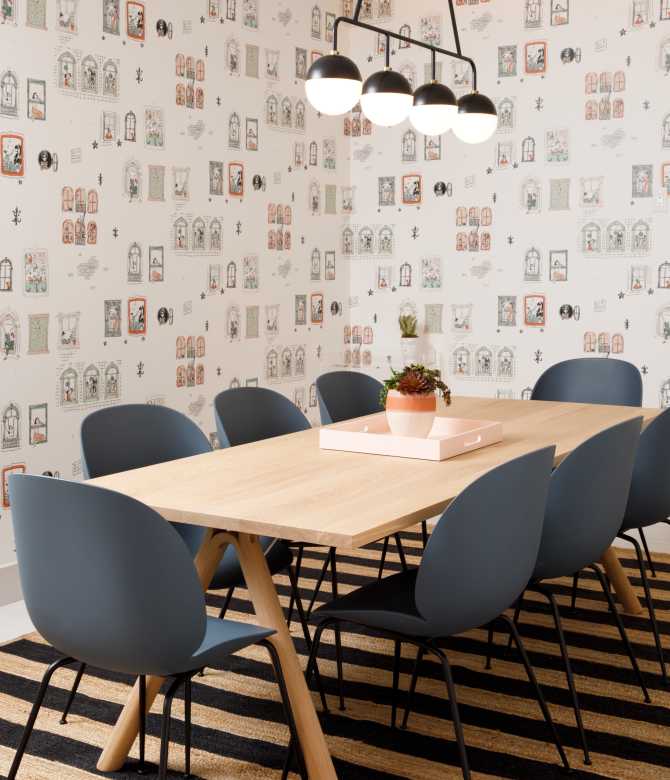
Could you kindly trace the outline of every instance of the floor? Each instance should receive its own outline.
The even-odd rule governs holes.
[[[0,607],[0,645],[13,641],[26,635],[33,632],[34,628],[30,619],[23,601],[20,601]]]

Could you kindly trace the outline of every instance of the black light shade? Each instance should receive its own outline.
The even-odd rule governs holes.
[[[407,79],[401,74],[388,68],[384,70],[374,73],[364,82],[361,100],[361,107],[367,118],[375,124],[388,127],[398,124],[407,118],[412,105],[412,91],[411,86]]]
[[[338,53],[332,53],[320,57],[312,63],[307,74],[307,80],[318,79],[347,79],[362,82],[362,76],[356,64],[350,59]]]
[[[414,93],[413,106],[440,105],[457,106],[457,100],[452,90],[445,85],[435,81],[419,86]]]
[[[453,129],[454,134],[461,140],[467,143],[480,143],[491,137],[497,128],[497,113],[494,103],[487,97],[477,92],[462,96],[458,102],[458,112]]]

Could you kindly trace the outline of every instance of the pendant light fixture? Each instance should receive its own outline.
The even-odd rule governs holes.
[[[467,143],[474,144],[483,142],[489,139],[497,129],[498,120],[495,106],[489,98],[475,91],[462,97],[458,102],[458,107],[453,129],[454,134],[461,140]]]
[[[321,114],[338,115],[350,111],[359,99],[363,113],[372,123],[388,127],[397,125],[409,116],[412,124],[418,131],[427,135],[439,135],[452,129],[458,138],[468,143],[480,143],[490,138],[497,128],[497,113],[492,101],[477,91],[477,69],[473,60],[462,54],[453,1],[448,0],[456,51],[454,52],[360,21],[360,14],[363,0],[358,0],[352,18],[340,16],[335,21],[333,31],[333,52],[316,60],[307,72],[306,93],[309,101]],[[336,51],[339,24],[347,24],[374,32],[386,38],[385,69],[372,74],[363,84],[359,69],[354,62]],[[432,79],[412,93],[408,80],[390,67],[390,45],[391,39],[431,51]],[[436,80],[436,56],[437,52],[468,63],[472,70],[473,92],[463,97],[457,102],[452,90]]]
[[[453,127],[458,110],[456,98],[452,90],[437,81],[436,76],[436,53],[433,49],[431,66],[432,80],[416,89],[413,98],[413,105],[410,112],[410,121],[416,130],[426,135],[435,136],[443,134]]]
[[[386,43],[386,64],[384,70],[372,74],[363,85],[361,100],[361,107],[364,114],[372,123],[386,127],[395,126],[406,119],[412,107],[413,97],[410,83],[403,75],[390,69],[390,40],[387,34]]]
[[[362,77],[356,64],[350,59],[333,50],[329,55],[323,56],[316,60],[309,69],[305,86],[307,98],[313,107],[322,114],[331,115],[338,115],[346,113],[354,107],[360,98],[362,87]]]

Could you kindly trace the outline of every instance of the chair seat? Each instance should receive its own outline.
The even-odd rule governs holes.
[[[320,619],[330,617],[361,624],[374,628],[419,636],[430,636],[428,625],[417,609],[414,598],[415,587],[418,569],[410,569],[364,586],[344,596],[320,606],[313,614]]]
[[[190,671],[201,668],[215,666],[223,661],[229,655],[243,648],[254,644],[276,633],[273,629],[269,629],[258,626],[225,619],[220,619],[208,616],[205,635],[201,644],[180,672]]]
[[[233,587],[245,587],[243,572],[234,545],[229,545],[226,550],[211,582],[209,588],[213,590],[226,589]],[[292,562],[292,553],[286,541],[276,539],[272,537],[260,537],[260,544],[265,553],[271,576],[286,569]]]

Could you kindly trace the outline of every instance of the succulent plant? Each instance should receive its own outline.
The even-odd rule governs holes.
[[[437,369],[430,369],[420,364],[412,364],[399,371],[391,369],[392,377],[384,381],[384,386],[380,394],[380,404],[385,407],[387,395],[390,390],[395,390],[405,395],[424,395],[438,391],[447,405],[451,404],[451,393],[448,387],[441,379],[441,372]]]
[[[417,317],[411,314],[399,315],[399,322],[402,338],[417,338]]]

